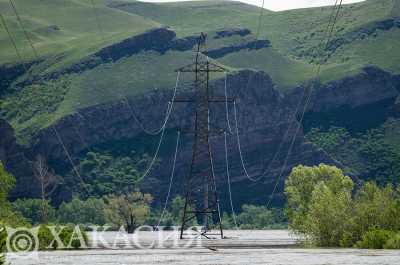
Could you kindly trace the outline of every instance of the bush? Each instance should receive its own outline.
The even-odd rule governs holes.
[[[86,232],[81,229],[77,230],[78,227],[67,226],[63,227],[60,226],[55,228],[64,247],[68,249],[78,249],[82,247],[82,243],[87,246],[88,238]],[[50,230],[49,226],[40,226],[38,235],[39,241],[39,250],[45,250],[54,249],[52,250],[62,249],[63,247],[58,245],[57,241],[54,240],[54,237]],[[78,238],[82,235],[82,239]],[[77,233],[81,233],[80,235]],[[80,241],[83,240],[83,242]]]
[[[277,224],[285,224],[286,218],[282,210],[276,209],[269,209],[265,206],[247,205],[242,205],[242,211],[237,217],[237,222],[241,229],[270,229],[277,226]]]
[[[70,223],[77,224],[88,224],[103,225],[106,223],[105,212],[106,205],[103,199],[91,198],[83,201],[75,197],[71,202],[67,203],[62,203],[58,210],[58,218],[61,223],[66,224]]]
[[[376,183],[366,182],[355,194],[351,179],[343,175],[340,169],[324,165],[316,167],[309,167],[299,166],[294,169],[286,181],[285,190],[288,202],[287,210],[289,221],[289,228],[296,233],[300,234],[309,239],[311,244],[318,246],[337,247],[384,248],[386,243],[388,248],[397,248],[400,238],[394,236],[396,231],[400,231],[400,187],[395,188],[391,184],[381,188]]]
[[[388,240],[383,247],[386,249],[400,249],[400,233],[397,233]]]
[[[47,250],[50,248],[55,249],[53,250],[57,249],[57,244],[49,245],[53,243],[54,237],[48,227],[48,226],[41,225],[38,232],[39,245],[39,249],[42,250]]]
[[[51,206],[48,200],[43,201],[40,199],[19,199],[12,203],[14,211],[21,214],[25,218],[32,224],[38,224],[43,222],[44,218],[44,214],[46,215],[46,219],[50,222],[54,222],[56,213],[55,209]]]
[[[78,249],[82,247],[82,243],[84,243],[84,245],[87,245],[88,241],[88,239],[87,235],[83,230],[79,230],[79,232],[83,234],[81,234],[83,241],[81,244],[81,241],[81,240],[76,237],[78,232],[77,227],[78,229],[77,225],[75,228],[71,227],[66,227],[62,230],[60,234],[60,238],[66,247],[69,248]]]
[[[374,229],[367,232],[362,236],[362,240],[357,242],[355,246],[359,248],[368,249],[383,249],[386,243],[390,239],[394,237],[395,233],[391,231],[378,229]]]
[[[333,166],[322,165],[311,167],[299,166],[293,169],[286,181],[285,186],[285,193],[287,197],[287,213],[289,221],[289,226],[295,233],[304,234],[319,241],[319,243],[331,246],[335,243],[338,243],[338,237],[340,231],[335,230],[336,235],[328,235],[329,231],[348,217],[348,209],[351,208],[350,202],[353,183],[351,179],[343,174],[341,170]]]
[[[5,252],[6,240],[6,233],[5,229],[1,224],[0,227],[0,265],[2,265],[6,263],[5,257],[3,253]]]

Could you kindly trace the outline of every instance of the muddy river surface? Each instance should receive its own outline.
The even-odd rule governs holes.
[[[209,241],[204,240],[200,242],[189,239],[182,241],[175,240],[175,234],[160,235],[156,233],[143,232],[131,237],[113,232],[108,232],[96,235],[91,234],[91,245],[97,247],[92,249],[77,251],[58,251],[40,252],[28,257],[8,257],[12,265],[59,265],[63,264],[74,265],[119,265],[148,264],[167,265],[180,264],[184,265],[197,264],[262,264],[285,265],[326,265],[330,264],[345,265],[355,264],[366,265],[400,265],[400,251],[378,250],[332,249],[302,249],[295,245],[298,239],[284,230],[273,231],[225,231],[228,239]],[[179,242],[177,246],[174,242]]]

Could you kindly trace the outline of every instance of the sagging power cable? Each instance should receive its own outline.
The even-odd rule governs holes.
[[[227,73],[225,72],[224,86],[225,102],[226,116],[226,120],[229,132],[231,134],[233,133],[230,123],[229,112],[228,103],[227,86]]]
[[[169,183],[168,192],[165,201],[164,205],[160,218],[158,222],[157,226],[158,228],[163,220],[164,216],[164,215],[166,211],[168,204],[171,192],[173,181],[175,175],[175,171],[177,158],[179,145],[181,135],[179,130],[177,134],[177,135],[175,151],[173,162],[172,170]]]
[[[51,128],[55,134],[57,140],[61,146],[67,158],[73,169],[73,170],[79,179],[82,183],[82,185],[87,192],[88,192],[86,185],[78,170],[73,161],[72,157],[69,152],[65,145],[63,140],[57,129],[54,125],[50,125],[49,128]],[[29,43],[34,55],[35,59],[39,61],[39,56],[34,46],[32,41],[29,36],[28,32],[26,30],[22,20],[19,15],[18,11],[13,1],[9,0],[9,2],[17,19],[20,26],[24,33],[25,38],[26,38]],[[39,76],[39,81],[43,81],[43,77]]]
[[[313,88],[308,85],[309,90],[307,96],[298,124],[296,130],[289,147],[288,152],[285,158],[284,163],[281,169],[276,182],[274,186],[273,190],[267,203],[267,209],[272,202],[273,196],[275,193],[279,184],[280,180],[285,172],[285,168],[287,167],[288,159],[294,146],[297,136],[302,126],[302,123],[310,101]],[[333,33],[340,13],[341,7],[342,9],[343,0],[340,0],[339,6],[338,6],[334,20],[333,19],[332,25],[328,39],[323,49],[323,53],[327,51],[330,41],[333,36]],[[318,81],[321,69],[321,62],[319,62],[317,69],[316,75],[314,79]],[[333,12],[336,10],[334,6]],[[325,55],[329,58],[329,54]]]
[[[121,100],[127,107],[131,115],[135,120],[138,124],[142,131],[149,135],[156,136],[154,135],[159,135],[166,125],[169,119],[170,114],[171,114],[178,85],[179,83],[180,72],[178,71],[173,95],[172,99],[168,103],[165,119],[164,117],[162,124],[160,128],[154,131],[148,130],[136,114],[128,99],[125,94],[121,92],[117,92]],[[96,4],[95,6],[94,0],[90,0],[92,8],[95,18],[98,31],[101,37],[104,44],[106,43],[105,31],[100,21],[100,17],[97,11]],[[110,50],[108,47],[104,47],[110,60],[112,65],[115,65],[115,62]]]
[[[225,159],[226,171],[228,186],[229,197],[231,210],[232,216],[236,230],[239,230],[238,224],[237,223],[235,210],[234,208],[232,195],[231,186],[230,174],[229,167],[228,151],[227,142],[227,135],[225,131],[224,133],[225,152]]]
[[[280,144],[278,149],[269,164],[267,168],[260,176],[256,178],[252,177],[247,173],[247,169],[244,168],[245,175],[250,181],[254,182],[258,181],[264,177],[269,170],[281,151],[283,145],[291,129],[291,124],[295,122],[298,113],[300,109],[301,104],[306,97],[304,106],[306,108],[301,112],[300,125],[304,117],[305,111],[308,106],[311,94],[311,90],[309,93],[305,93],[310,89],[304,89],[300,97],[300,100],[295,109],[294,113],[292,117],[293,120],[290,122],[288,127]],[[342,0],[341,0],[338,9],[337,4],[340,0],[336,0],[331,12],[326,30],[325,38],[321,39],[321,44],[318,46],[325,50],[326,50],[332,37],[333,31],[338,18],[339,14],[342,4]],[[317,67],[316,76],[314,79],[317,79],[319,76],[321,68],[321,64],[320,61]],[[245,167],[244,159],[240,147],[239,150],[239,154],[241,157],[242,166]],[[299,130],[299,127],[294,135],[294,139],[296,138]],[[326,37],[326,43],[324,49],[322,46],[325,41]],[[237,136],[238,141],[241,139]],[[239,130],[236,130],[237,135]],[[238,142],[238,146],[241,144]]]
[[[15,15],[20,26],[23,31],[24,35],[28,42],[33,52],[36,59],[40,59],[39,58],[38,54],[28,33],[26,30],[21,18],[19,15],[18,11],[13,1],[14,0],[9,0],[9,2],[12,8]]]
[[[3,15],[0,12],[0,19],[3,26],[7,34],[9,39],[12,44],[16,54],[23,67],[25,71],[26,72],[27,72],[27,68],[24,61],[23,60],[15,41],[15,40],[12,35],[8,27],[5,19]]]

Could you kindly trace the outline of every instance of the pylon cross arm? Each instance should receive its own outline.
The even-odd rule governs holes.
[[[196,68],[196,63],[193,63],[182,67],[175,70],[177,72],[226,72],[230,71],[221,66],[211,62],[198,62]]]

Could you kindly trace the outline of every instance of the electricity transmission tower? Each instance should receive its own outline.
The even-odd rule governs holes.
[[[226,103],[227,98],[221,98],[211,97],[212,94],[209,85],[210,73],[215,72],[227,72],[226,69],[209,61],[206,48],[206,35],[202,33],[199,38],[197,46],[197,50],[194,63],[175,70],[181,72],[194,73],[194,99],[184,99],[176,98],[174,102],[191,102],[195,104],[194,131],[194,137],[192,158],[190,172],[185,181],[185,203],[182,221],[180,238],[183,239],[183,233],[190,221],[197,220],[204,226],[201,235],[208,238],[209,233],[209,222],[212,221],[219,226],[219,233],[214,235],[220,235],[223,239],[223,231],[221,223],[221,215],[217,191],[216,182],[209,139],[213,133],[210,129],[210,103]],[[227,99],[232,103],[233,99]]]

